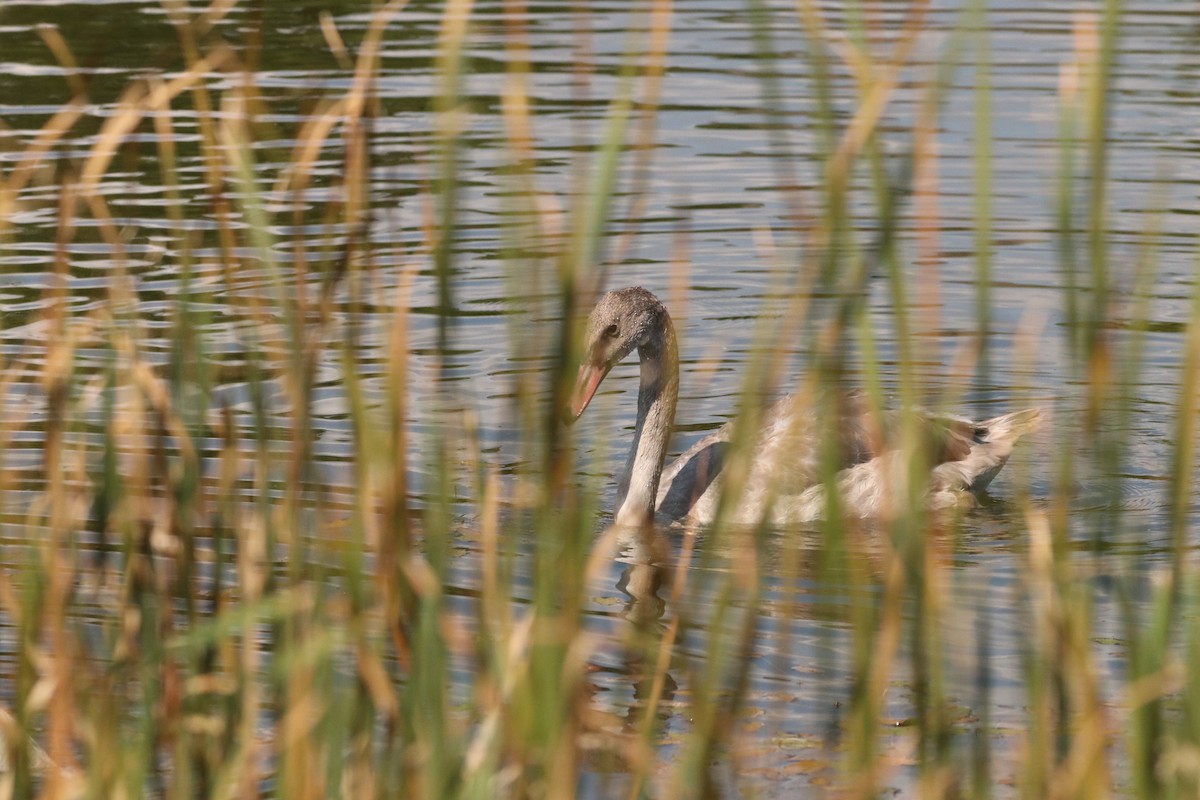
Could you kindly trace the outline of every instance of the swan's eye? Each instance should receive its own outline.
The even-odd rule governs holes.
[[[617,337],[619,333],[619,327],[615,324],[610,324],[605,330],[603,335],[607,338],[612,339]]]

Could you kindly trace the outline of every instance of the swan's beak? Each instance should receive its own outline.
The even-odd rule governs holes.
[[[568,422],[574,421],[582,414],[592,399],[597,389],[609,370],[608,365],[584,363],[580,368],[569,406]]]

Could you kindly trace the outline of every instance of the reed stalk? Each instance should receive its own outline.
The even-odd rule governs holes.
[[[1049,223],[1057,248],[1061,332],[1031,312],[1014,335],[1012,375],[1034,375],[1040,341],[1060,337],[1070,381],[1051,399],[1030,382],[1009,392],[1073,422],[1042,435],[1055,453],[1035,469],[1014,455],[1003,543],[981,543],[981,516],[927,514],[920,479],[899,481],[884,519],[865,522],[841,514],[836,402],[826,388],[862,385],[873,435],[904,448],[906,476],[929,471],[916,409],[956,409],[964,393],[989,417],[1002,344],[997,154],[999,12],[976,0],[947,26],[931,4],[746,4],[747,65],[759,82],[760,131],[781,213],[755,227],[753,261],[770,275],[766,301],[749,329],[717,522],[702,531],[606,531],[601,480],[618,445],[563,428],[560,417],[580,358],[580,317],[624,269],[655,207],[661,115],[675,111],[671,89],[682,7],[656,0],[632,10],[618,56],[602,56],[588,4],[572,4],[572,97],[579,111],[567,187],[553,194],[545,155],[541,7],[505,0],[500,15],[466,0],[443,3],[435,25],[401,0],[375,4],[359,28],[326,14],[318,25],[339,79],[302,106],[266,88],[268,13],[225,1],[201,9],[163,0],[176,45],[164,72],[132,80],[96,122],[92,84],[66,33],[47,27],[37,34],[62,73],[68,99],[0,163],[0,256],[29,234],[11,221],[47,186],[56,201],[41,314],[0,359],[0,483],[8,569],[0,573],[0,606],[16,650],[2,680],[0,797],[703,797],[773,792],[759,776],[802,761],[782,743],[807,737],[830,797],[874,797],[900,786],[923,798],[1194,796],[1200,743],[1200,634],[1191,540],[1200,336],[1200,289],[1187,309],[1163,480],[1167,554],[1158,575],[1111,557],[1136,523],[1123,508],[1170,200],[1161,180],[1129,270],[1111,239],[1112,132],[1124,5],[1112,0],[1079,17],[1060,79],[1057,165]],[[753,464],[763,396],[791,389],[801,411],[824,422],[820,472],[828,497],[827,517],[811,530],[731,523]],[[969,343],[945,358],[946,193],[943,116],[962,64],[972,64],[972,308]],[[418,39],[427,47],[430,123],[425,140],[405,150],[416,196],[386,198],[388,70]],[[461,385],[479,271],[501,284],[510,360],[487,377],[487,405]],[[160,194],[165,261],[176,277],[165,300],[148,292],[117,173]],[[647,266],[650,282],[667,287],[681,332],[693,330],[691,218],[673,220],[669,263]],[[467,227],[479,147],[496,150],[499,224],[483,249]],[[76,246],[102,245],[110,272],[103,296],[76,310]],[[969,585],[960,561],[986,557],[1012,565],[1016,588]],[[792,718],[780,696],[815,684],[829,691],[818,720]],[[499,73],[497,134],[477,136],[485,68]],[[1118,607],[1120,669],[1115,680],[1101,649],[1106,602]],[[1009,619],[1020,620],[1019,668],[995,661]],[[683,340],[685,383],[707,367],[691,355],[723,347]],[[390,248],[377,246],[380,225],[402,227],[412,210],[420,220]],[[1019,680],[1023,708],[999,709],[1002,679]],[[762,690],[767,649],[781,663],[778,692]],[[39,441],[37,469],[21,466],[23,436]],[[1112,503],[1082,504],[1078,484],[1096,485]],[[1023,720],[1019,733],[995,730],[1010,714]],[[924,44],[941,31],[946,43],[931,57]],[[794,664],[817,648],[820,664]]]

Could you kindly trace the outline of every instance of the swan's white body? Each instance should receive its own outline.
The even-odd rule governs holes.
[[[641,376],[634,440],[618,488],[615,521],[619,525],[640,525],[653,518],[661,522],[709,523],[714,519],[724,483],[725,457],[733,431],[731,423],[698,441],[664,469],[663,464],[674,421],[678,390],[678,354],[670,315],[654,295],[638,286],[606,293],[590,315],[585,339],[587,347],[570,407],[573,418],[581,415],[609,370],[635,348],[640,352]],[[826,497],[819,470],[822,435],[813,405],[788,396],[765,410],[736,502],[729,510],[729,521],[752,524],[765,520],[778,524],[811,522],[826,513]],[[937,508],[957,505],[988,485],[1004,465],[1021,435],[1037,426],[1040,413],[1031,408],[979,422],[947,415],[921,414],[915,419],[932,468],[927,480],[926,505]],[[893,446],[887,429],[897,427],[899,415],[885,413],[881,431],[859,397],[853,395],[837,398],[838,505],[845,515],[857,517],[885,516],[905,484],[906,454]]]

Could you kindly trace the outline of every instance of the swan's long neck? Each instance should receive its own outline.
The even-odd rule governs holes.
[[[641,376],[638,400],[638,412],[633,442],[618,489],[614,523],[620,525],[640,525],[653,519],[662,468],[674,422],[678,392],[678,351],[673,327],[669,317],[664,316],[664,324],[639,351]]]

